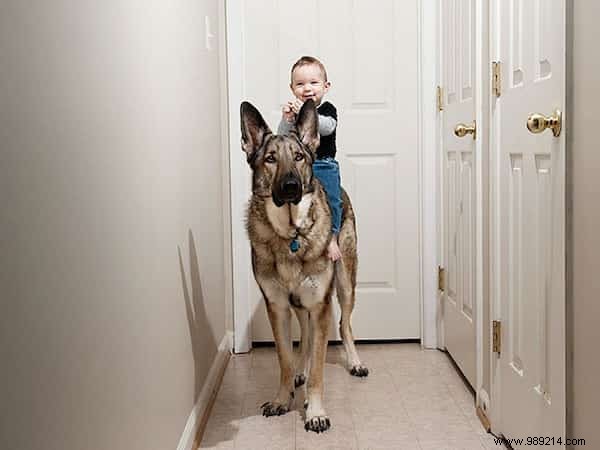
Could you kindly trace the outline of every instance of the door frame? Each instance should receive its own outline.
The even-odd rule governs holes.
[[[489,12],[489,0],[485,0],[476,3],[475,27],[476,45],[476,55],[475,59],[476,73],[475,78],[477,86],[475,104],[475,118],[477,125],[477,137],[475,148],[476,162],[475,166],[476,172],[475,229],[476,233],[475,246],[475,322],[476,338],[475,349],[476,366],[475,391],[476,403],[486,414],[490,407],[490,396],[484,386],[484,365],[488,355],[491,359],[489,346],[483,344],[490,342],[491,328],[485,326],[484,307],[484,293],[488,291],[488,277],[487,273],[488,259],[488,225],[489,197],[488,184],[485,180],[489,179],[489,142],[490,116],[488,112],[489,104],[490,69],[488,64],[490,51],[489,43],[484,37],[490,35]],[[443,140],[443,111],[437,113],[436,127],[438,131],[437,146],[438,208],[437,215],[439,219],[437,233],[439,244],[437,254],[438,265],[443,267],[445,250],[444,231],[444,189],[443,166],[444,157]],[[441,19],[441,5],[444,0],[437,0],[437,28],[439,53],[437,60],[437,85],[444,87],[443,73]],[[439,349],[445,349],[444,334],[444,309],[445,291],[439,291],[438,297],[440,314],[439,335]],[[489,339],[484,339],[485,333]]]
[[[490,238],[489,255],[490,259],[489,272],[490,282],[489,286],[490,322],[494,320],[501,320],[501,307],[497,272],[499,267],[498,234],[498,223],[496,219],[499,215],[496,184],[492,181],[499,166],[498,161],[498,150],[497,139],[495,131],[498,127],[494,125],[494,116],[493,112],[497,103],[497,99],[491,97],[489,108],[490,126],[490,169],[489,194],[490,205],[489,234]],[[500,369],[500,360],[490,348],[490,365],[491,387],[490,398],[492,406],[490,410],[490,416],[491,428],[494,433],[500,434],[502,429],[501,422]],[[498,16],[497,11],[498,3],[491,0],[489,11],[489,36],[488,40],[490,49],[489,60],[490,65],[493,60],[498,60],[499,54],[498,42],[495,36],[497,24],[494,18]]]
[[[438,183],[437,169],[438,163],[436,155],[438,135],[430,130],[437,130],[436,91],[438,66],[437,43],[439,39],[437,30],[438,10],[437,2],[417,0],[419,22],[418,27],[418,117],[419,213],[419,274],[420,334],[422,347],[439,348],[439,325],[437,279],[438,243],[437,225]],[[247,199],[245,193],[251,182],[250,171],[240,149],[240,129],[239,106],[244,99],[243,52],[243,25],[242,0],[226,0],[226,33],[229,122],[229,175],[230,181],[231,229],[234,353],[247,353],[252,347],[251,319],[252,315],[250,297],[254,282],[252,271],[250,247],[245,228],[245,220]]]
[[[490,259],[489,275],[490,279],[489,299],[490,303],[490,322],[496,320],[502,321],[502,308],[499,283],[500,254],[499,247],[499,223],[497,219],[500,215],[497,184],[492,180],[498,176],[499,162],[499,148],[497,132],[499,125],[499,116],[493,114],[499,100],[491,96],[489,111],[490,125],[490,178],[489,182],[490,196],[490,218],[489,222],[490,240],[490,247],[489,251]],[[502,424],[501,381],[501,361],[497,354],[490,350],[491,402],[493,406],[490,412],[491,430],[497,435],[502,435],[503,428]],[[493,61],[500,61],[498,34],[497,30],[499,13],[499,2],[491,0],[489,11],[489,20],[490,28],[489,39],[490,53],[489,64]]]

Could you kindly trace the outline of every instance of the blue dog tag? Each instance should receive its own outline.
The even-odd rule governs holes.
[[[299,242],[296,238],[292,240],[290,244],[290,249],[293,253],[297,252],[300,246]]]

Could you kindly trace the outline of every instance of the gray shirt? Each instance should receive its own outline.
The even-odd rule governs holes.
[[[319,134],[322,136],[327,136],[332,134],[336,128],[337,122],[333,117],[318,115],[319,125]],[[289,134],[290,131],[296,124],[288,122],[285,118],[282,117],[277,130],[277,134],[282,135]]]
[[[318,130],[320,137],[320,142],[318,147],[315,151],[317,159],[334,158],[337,151],[336,147],[337,121],[338,120],[337,111],[334,105],[325,100],[316,110],[318,119]],[[278,127],[278,134],[283,135],[288,134],[296,126],[282,117],[282,119]]]

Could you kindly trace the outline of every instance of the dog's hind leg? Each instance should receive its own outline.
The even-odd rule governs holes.
[[[361,363],[355,345],[351,325],[351,316],[355,302],[355,288],[353,280],[348,271],[343,259],[337,262],[336,267],[336,286],[337,296],[341,310],[340,328],[339,329],[342,339],[347,359],[348,369],[351,375],[361,377],[366,377],[369,372],[368,368]]]
[[[295,376],[294,386],[297,388],[304,385],[304,390],[306,395],[306,379],[308,374],[310,357],[310,332],[309,315],[307,310],[303,308],[294,307],[294,311],[297,317],[301,331],[301,335],[299,349],[296,355]]]
[[[264,403],[261,408],[264,416],[282,415],[289,411],[294,395],[294,364],[290,325],[291,325],[291,312],[288,304],[274,303],[267,302],[267,310],[273,333],[280,367],[280,387],[277,395],[274,401]]]

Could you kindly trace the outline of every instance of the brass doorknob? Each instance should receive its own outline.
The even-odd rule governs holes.
[[[530,114],[527,121],[527,127],[529,131],[536,134],[542,132],[548,128],[552,130],[554,136],[557,137],[560,135],[562,126],[562,113],[558,108],[551,117],[547,117],[542,114],[536,113]]]
[[[461,138],[467,135],[468,134],[472,134],[473,139],[475,140],[476,138],[476,123],[475,121],[470,125],[466,125],[462,123],[457,124],[455,128],[454,133],[457,137],[461,137]]]

